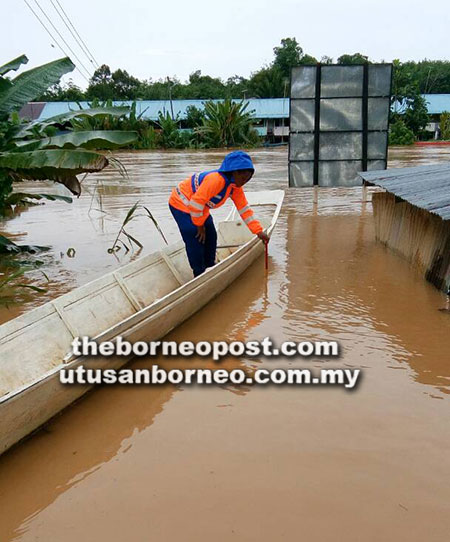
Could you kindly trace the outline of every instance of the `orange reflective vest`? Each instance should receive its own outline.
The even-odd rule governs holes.
[[[178,184],[178,185],[172,192],[168,203],[173,207],[179,210],[190,214],[193,224],[197,226],[202,226],[208,217],[211,208],[221,207],[230,196],[239,212],[241,218],[246,224],[252,233],[257,234],[263,230],[259,221],[254,218],[254,214],[248,203],[242,187],[237,187],[230,177],[217,171],[211,171],[193,175]]]

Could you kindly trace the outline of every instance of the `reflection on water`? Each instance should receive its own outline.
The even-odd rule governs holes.
[[[450,321],[448,313],[437,310],[445,305],[445,296],[415,274],[408,264],[375,242],[369,192],[359,188],[317,191],[289,189],[270,249],[270,269],[267,276],[261,258],[219,297],[169,335],[171,340],[259,340],[268,335],[274,340],[338,340],[343,355],[338,361],[283,359],[227,359],[220,363],[225,367],[245,367],[251,371],[259,367],[351,367],[363,370],[361,385],[352,394],[336,388],[143,388],[104,388],[89,395],[32,438],[0,458],[0,541],[4,541],[155,540],[294,540],[301,534],[310,541],[360,540],[443,541],[450,530],[448,477],[450,436],[449,409],[450,373],[448,363]],[[90,181],[84,195],[70,207],[58,203],[31,209],[6,225],[22,241],[53,245],[52,284],[63,292],[129,260],[132,255],[119,254],[119,262],[106,253],[127,210],[137,199],[149,205],[171,241],[178,235],[167,213],[167,198],[173,183],[194,170],[217,166],[224,153],[215,152],[129,153],[121,155],[131,177],[127,183],[106,172],[101,173],[102,214],[90,204],[95,182]],[[286,188],[286,150],[254,151],[258,174],[249,189]],[[162,244],[150,223],[142,218],[131,225],[130,233],[145,241],[145,253]],[[213,366],[207,361],[157,359],[156,363],[165,367]],[[392,150],[391,165],[402,165],[423,149]],[[445,153],[426,150],[419,160],[443,158]],[[64,256],[71,245],[78,250],[75,259]],[[148,366],[152,361],[142,360],[137,365]]]
[[[450,146],[413,146],[411,147],[393,147],[389,148],[388,163],[388,167],[409,167],[435,164],[444,161],[448,161],[450,158]]]

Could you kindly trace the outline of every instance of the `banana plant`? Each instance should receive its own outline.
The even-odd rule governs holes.
[[[102,154],[95,151],[96,148],[113,149],[128,145],[136,140],[138,134],[132,131],[110,130],[90,130],[73,132],[71,124],[74,120],[106,116],[121,117],[128,114],[131,109],[124,107],[84,109],[72,111],[43,120],[28,122],[20,120],[17,111],[24,105],[42,93],[50,86],[58,82],[63,75],[73,70],[75,66],[69,58],[63,58],[24,72],[12,79],[5,76],[10,72],[17,70],[29,60],[24,54],[0,67],[0,215],[19,203],[18,197],[12,193],[13,183],[24,179],[39,180],[51,180],[64,185],[74,195],[80,196],[81,188],[77,175],[101,171],[110,161]],[[28,201],[25,196],[21,202]]]
[[[205,139],[208,145],[218,147],[227,147],[241,145],[253,145],[257,143],[259,138],[256,131],[252,126],[253,120],[252,112],[247,111],[248,103],[240,102],[235,102],[230,99],[226,99],[222,102],[207,101],[204,108],[205,116],[202,124],[194,129],[196,133]]]

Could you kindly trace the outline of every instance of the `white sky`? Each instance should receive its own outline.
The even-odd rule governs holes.
[[[301,0],[231,0],[219,2],[212,0],[173,0],[169,1],[141,0],[114,1],[108,0],[59,0],[99,64],[108,64],[112,70],[121,68],[141,79],[176,76],[183,80],[198,68],[205,74],[226,78],[236,74],[246,76],[273,60],[273,48],[285,37],[295,37],[305,52],[319,58],[324,54],[336,58],[344,53],[362,52],[375,61],[390,60],[450,59],[450,12],[448,0],[427,1],[421,0]],[[23,0],[2,0],[2,12],[9,15],[3,22],[0,37],[0,65],[24,52],[29,58],[27,69],[64,56],[33,15]],[[89,62],[77,46],[49,0],[37,0],[82,61],[89,67]],[[69,77],[82,88],[86,82],[76,70]],[[34,0],[27,0],[49,27]]]

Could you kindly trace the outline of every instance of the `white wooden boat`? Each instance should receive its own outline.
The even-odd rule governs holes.
[[[131,342],[158,340],[205,305],[222,291],[264,251],[263,243],[249,231],[234,209],[226,219],[218,224],[218,245],[231,247],[218,249],[216,265],[194,280],[186,256],[184,245],[181,241],[126,265],[0,326],[0,454],[39,427],[86,392],[90,386],[60,384],[59,369],[79,367],[117,368],[129,361],[126,357],[91,358],[71,355],[71,344],[74,337],[87,336],[98,341],[111,341],[120,336]],[[247,193],[251,207],[269,206],[271,218],[262,218],[257,208],[255,212],[270,236],[278,217],[284,196],[284,190]]]

